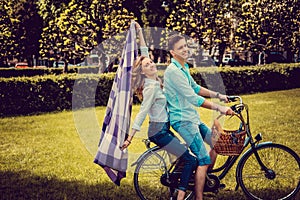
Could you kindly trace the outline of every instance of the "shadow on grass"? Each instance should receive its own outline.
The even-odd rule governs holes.
[[[28,171],[15,172],[7,171],[5,172],[1,171],[0,174],[0,194],[1,192],[0,199],[6,199],[4,200],[13,199],[45,199],[49,200],[51,199],[55,200],[64,199],[76,199],[80,200],[89,199],[89,200],[94,199],[102,200],[103,199],[107,200],[122,199],[136,199],[128,197],[136,196],[133,186],[125,183],[120,187],[115,186],[112,182],[100,183],[93,185],[84,182],[80,180],[62,180],[56,177],[38,176],[34,175]]]
[[[62,180],[56,177],[39,176],[35,175],[28,171],[15,172],[9,171],[0,171],[0,193],[1,191],[0,199],[10,200],[11,199],[15,200],[24,199],[46,199],[48,200],[53,199],[57,200],[62,199],[78,199],[82,200],[86,199],[93,200],[91,199],[112,200],[129,200],[139,199],[136,194],[133,185],[128,183],[122,183],[119,188],[110,182],[92,185],[79,180],[70,181],[68,180]],[[205,195],[205,199],[210,200],[215,200],[219,199],[226,200],[239,200],[246,199],[241,190],[235,192],[231,190],[222,190],[218,195],[206,193]],[[298,194],[295,199],[299,199],[299,194]]]

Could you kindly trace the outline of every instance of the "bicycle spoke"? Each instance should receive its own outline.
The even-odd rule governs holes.
[[[266,147],[258,149],[257,151],[261,161],[267,169],[261,168],[254,154],[250,154],[247,158],[243,160],[242,169],[238,169],[238,178],[243,190],[246,194],[252,198],[257,199],[279,199],[287,197],[295,191],[295,187],[297,191],[299,187],[300,173],[300,165],[299,160],[290,153],[290,151],[280,145],[273,144],[271,145],[266,145]]]
[[[141,163],[138,164],[136,173],[135,174],[135,185],[137,192],[141,199],[145,199],[149,200],[154,199],[168,199],[170,194],[169,188],[162,185],[160,181],[162,174],[166,173],[166,166],[164,161],[167,156],[166,152],[164,150],[160,150],[152,154],[151,152],[143,159]]]

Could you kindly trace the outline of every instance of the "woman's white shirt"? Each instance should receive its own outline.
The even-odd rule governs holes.
[[[143,92],[143,100],[141,104],[140,110],[136,117],[135,118],[132,128],[133,128],[139,131],[141,128],[141,126],[145,119],[148,113],[149,115],[149,121],[152,122],[168,122],[168,114],[166,108],[167,101],[162,89],[161,89],[159,81],[153,80],[154,79],[145,78],[145,82]]]

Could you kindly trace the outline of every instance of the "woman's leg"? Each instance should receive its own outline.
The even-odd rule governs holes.
[[[187,188],[190,177],[192,174],[197,164],[197,158],[189,153],[189,152],[186,148],[173,134],[169,129],[170,128],[168,124],[165,125],[158,133],[153,136],[149,138],[150,140],[170,153],[178,157],[180,157],[181,160],[184,164],[182,172],[180,179],[179,187],[178,198],[181,199],[180,197],[184,197],[185,191]],[[149,128],[149,130],[151,126],[150,124]],[[152,127],[154,126],[153,124]]]

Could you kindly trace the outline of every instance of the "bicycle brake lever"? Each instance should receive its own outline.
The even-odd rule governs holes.
[[[230,108],[236,113],[237,113],[236,105],[232,105]]]
[[[228,101],[231,102],[235,102],[237,98],[236,96],[227,96]]]

